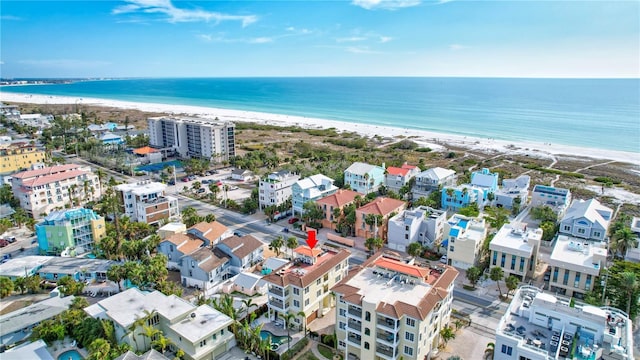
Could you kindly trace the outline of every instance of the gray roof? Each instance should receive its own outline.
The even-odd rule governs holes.
[[[232,236],[222,240],[221,243],[225,245],[230,249],[234,256],[239,257],[237,258],[242,259],[265,245],[259,240],[251,235],[246,235],[241,237],[236,236]]]
[[[113,360],[170,360],[159,352],[153,349],[151,349],[145,353],[141,355],[137,355],[131,351],[128,351],[120,356]]]
[[[354,162],[353,164],[348,167],[345,171],[350,173],[362,175],[369,172],[377,166],[375,166],[370,164],[359,162]]]
[[[75,296],[68,296],[63,298],[57,297],[53,297],[14,311],[10,313],[0,316],[0,328],[3,334],[7,334],[27,328],[39,323],[44,320],[49,319],[59,314],[68,309]]]
[[[262,267],[265,268],[273,270],[277,269],[290,262],[287,260],[274,257],[270,257],[265,260]]]
[[[423,178],[428,178],[436,180],[441,180],[447,177],[455,174],[454,170],[447,169],[439,167],[435,167],[424,171],[418,175],[418,177]]]
[[[300,180],[296,183],[300,188],[304,190],[318,187],[324,184],[327,185],[333,184],[334,180],[322,174],[316,174]]]
[[[70,275],[81,271],[89,273],[95,273],[100,272],[105,273],[115,262],[110,260],[82,258],[60,257],[53,257],[40,268],[39,272],[43,273],[62,274],[66,274]]]
[[[23,344],[10,349],[4,352],[0,357],[3,360],[22,360],[29,359],[50,360],[54,360],[54,359],[47,349],[46,343],[41,339],[36,341]]]
[[[613,212],[611,208],[601,205],[599,201],[595,199],[591,199],[587,201],[583,200],[574,200],[571,204],[561,222],[572,221],[584,217],[594,224],[598,224],[602,228],[606,230],[608,228]]]
[[[233,283],[238,286],[240,286],[246,289],[253,289],[262,279],[262,277],[258,275],[251,273],[247,273],[241,272],[243,273],[238,274],[234,280]]]
[[[195,343],[220,329],[225,328],[230,325],[233,321],[230,317],[214,309],[208,305],[201,305],[183,319],[176,323],[170,326],[171,329],[193,343]]]
[[[49,256],[44,256],[30,255],[28,256],[18,257],[10,259],[3,264],[0,264],[0,276],[4,276],[12,278],[19,277],[23,277],[35,274],[41,266],[53,259],[55,257]]]

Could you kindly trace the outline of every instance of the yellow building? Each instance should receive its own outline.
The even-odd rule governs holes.
[[[30,169],[33,164],[44,162],[46,155],[44,151],[36,147],[36,146],[25,143],[15,143],[0,147],[0,173],[11,173],[23,170]]]

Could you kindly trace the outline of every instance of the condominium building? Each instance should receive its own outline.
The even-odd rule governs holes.
[[[388,220],[388,247],[391,249],[406,252],[409,244],[417,242],[425,246],[432,247],[440,243],[443,237],[446,220],[446,212],[428,207],[423,206],[410,210],[404,210]]]
[[[217,119],[210,119],[183,117],[153,117],[148,119],[150,145],[159,148],[169,148],[175,150],[181,157],[211,159],[218,162],[227,161],[235,155],[235,124],[231,122],[224,122]]]
[[[569,189],[559,188],[542,185],[535,185],[531,194],[531,205],[535,207],[548,206],[552,208],[559,216],[562,216],[570,204],[572,197],[571,193]]]
[[[174,220],[179,216],[178,201],[176,198],[164,194],[167,185],[162,183],[147,181],[136,182],[138,183],[121,184],[114,187],[118,193],[119,200],[124,208],[124,213],[134,221],[152,224],[157,224],[161,221],[166,220]]]
[[[45,162],[46,154],[44,150],[28,143],[13,143],[0,146],[0,174],[7,174],[23,170],[30,169],[33,165]]]
[[[559,233],[583,239],[597,241],[604,241],[607,235],[608,228],[613,215],[613,210],[600,204],[595,198],[587,201],[577,199],[573,201],[560,221]]]
[[[388,219],[398,213],[402,212],[406,207],[406,201],[383,197],[379,197],[368,203],[356,209],[356,217],[355,228],[356,236],[367,238],[374,237],[378,237],[387,240],[387,225]],[[374,216],[374,220],[372,223],[370,216]]]
[[[490,267],[502,267],[505,277],[516,276],[522,281],[528,278],[532,278],[536,269],[537,260],[542,236],[542,229],[527,229],[527,227],[519,224],[504,224],[491,241],[489,246],[490,252]]]
[[[549,260],[549,265],[552,270],[550,281],[549,283],[551,291],[564,295],[582,298],[587,291],[592,291],[595,280],[599,276],[601,271],[606,265],[607,254],[606,243],[602,242],[586,242],[583,240],[569,237],[565,235],[559,235],[557,239]]]
[[[104,218],[100,216],[90,209],[80,208],[64,211],[54,211],[44,218],[44,221],[35,225],[35,230],[38,240],[39,252],[44,255],[53,255],[74,256],[86,253],[92,251],[96,242],[101,239],[106,235],[106,231]]]
[[[519,210],[525,207],[528,202],[529,189],[530,185],[530,177],[527,175],[521,175],[514,179],[503,179],[502,185],[495,193],[495,206],[502,207],[509,209],[517,208]]]
[[[546,293],[535,287],[526,285],[518,289],[497,326],[493,360],[516,360],[529,359],[533,360],[576,359],[630,360],[634,359],[633,346],[632,322],[623,311],[608,306],[598,307],[560,296]]]
[[[271,273],[262,279],[268,284],[268,311],[270,319],[278,319],[278,314],[285,314],[289,313],[296,314],[302,311],[305,315],[303,319],[296,317],[295,324],[300,325],[306,320],[306,325],[315,319],[323,316],[336,304],[330,290],[335,284],[348,275],[348,259],[351,253],[345,249],[338,251],[332,248],[316,247],[312,249],[307,246],[300,246],[294,250],[295,257],[293,261],[274,269]]]
[[[343,189],[339,189],[338,191],[330,195],[324,197],[316,201],[316,202],[321,208],[324,214],[324,218],[322,220],[322,224],[324,228],[336,229],[334,212],[338,209],[342,210],[347,205],[352,204],[359,193],[351,190]]]
[[[39,219],[52,211],[81,205],[87,201],[91,201],[99,199],[101,195],[98,176],[92,173],[90,168],[74,164],[65,164],[34,170],[23,171],[12,175],[11,185],[14,195],[20,202],[20,206],[35,219]]]
[[[344,171],[344,184],[349,186],[351,190],[357,191],[362,194],[367,194],[378,191],[379,187],[384,184],[385,176],[385,165],[379,166],[369,164],[360,162],[355,162]]]
[[[420,173],[421,169],[416,166],[405,164],[400,167],[387,167],[384,181],[384,185],[390,190],[397,192],[399,192],[402,187],[409,185],[410,180]]]
[[[143,352],[151,348],[151,342],[144,334],[143,327],[150,327],[161,332],[170,342],[169,351],[174,353],[180,348],[184,353],[184,358],[190,360],[205,360],[218,359],[236,344],[234,335],[228,328],[234,322],[231,318],[207,305],[196,306],[175,295],[166,296],[158,291],[144,292],[136,288],[132,288],[102,300],[84,309],[92,318],[109,320],[113,322],[116,340],[121,343],[127,343],[135,352]],[[141,324],[135,324],[140,319],[144,319]]]
[[[391,359],[420,360],[433,357],[440,340],[440,330],[449,322],[453,297],[454,282],[459,272],[450,266],[442,265],[432,269],[421,267],[396,260],[379,252],[351,271],[349,275],[332,288],[337,303],[336,308],[335,331],[338,342],[338,350],[345,354],[345,359]]]
[[[292,195],[292,187],[300,178],[300,176],[285,170],[274,172],[259,181],[259,205],[261,210],[269,206],[279,206],[285,203]]]
[[[447,264],[463,269],[467,269],[472,266],[476,265],[481,250],[487,234],[487,225],[484,218],[474,218],[455,214],[444,224],[444,235],[445,239],[440,244],[447,249]]]
[[[415,199],[422,196],[427,196],[434,191],[438,191],[443,188],[456,186],[457,182],[457,176],[455,170],[445,169],[440,167],[436,167],[424,171],[417,175],[415,183],[412,189],[413,194]]]
[[[334,180],[322,174],[316,174],[299,180],[292,185],[292,206],[294,214],[303,214],[304,212],[303,205],[309,201],[315,201],[329,195],[334,193],[339,189],[333,184]]]

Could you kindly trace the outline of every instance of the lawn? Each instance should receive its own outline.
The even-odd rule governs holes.
[[[332,360],[333,358],[333,349],[327,346],[322,344],[318,344],[318,351],[327,359]],[[342,355],[340,355],[340,359],[343,359]]]

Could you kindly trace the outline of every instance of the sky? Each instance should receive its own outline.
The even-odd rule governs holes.
[[[104,1],[52,1],[0,0],[0,76],[4,78],[125,77],[386,76],[529,77],[610,78],[640,78],[640,1],[546,1],[382,0],[202,1],[150,0]]]

